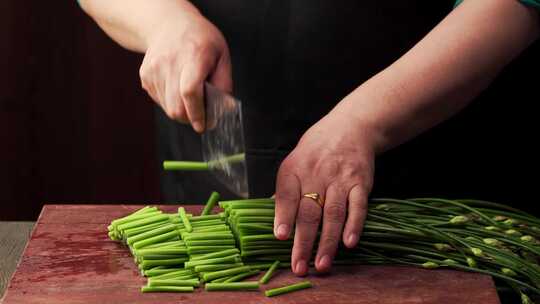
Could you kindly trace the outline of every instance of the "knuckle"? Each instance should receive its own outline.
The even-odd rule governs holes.
[[[176,120],[180,118],[180,114],[179,111],[175,110],[170,110],[166,112],[168,113],[167,114],[170,119]]]
[[[309,239],[305,238],[300,238],[296,240],[295,241],[295,246],[297,246],[304,254],[311,251],[311,250],[313,246],[313,241]]]
[[[337,203],[333,203],[331,204],[327,204],[325,207],[325,219],[333,223],[341,223],[344,221],[346,213],[346,209],[344,205],[345,204]]]
[[[291,202],[298,199],[298,194],[297,190],[293,189],[290,187],[280,187],[278,186],[276,191],[275,198],[277,202]]]
[[[297,223],[299,224],[312,226],[316,226],[319,224],[320,220],[320,211],[315,208],[310,208],[302,207],[304,208],[300,208],[299,213],[297,219]]]
[[[212,43],[206,40],[202,39],[198,39],[194,40],[190,40],[188,44],[188,46],[193,54],[197,57],[201,56],[205,56],[211,54],[213,47],[212,48]]]
[[[190,86],[182,86],[180,89],[180,95],[185,102],[190,102],[194,99],[196,95],[196,91],[194,87]]]
[[[339,240],[339,237],[329,236],[323,236],[322,238],[321,236],[320,244],[327,250],[334,250],[337,248]]]
[[[184,107],[175,107],[175,108],[168,110],[167,113],[168,117],[174,120],[184,121],[186,116],[185,111],[183,108]]]

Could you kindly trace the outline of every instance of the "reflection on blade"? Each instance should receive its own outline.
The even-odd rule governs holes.
[[[248,197],[248,187],[247,170],[245,160],[245,155],[244,136],[243,131],[241,102],[233,97],[220,91],[206,82],[205,87],[206,117],[206,130],[202,137],[202,149],[204,159],[212,170],[212,173],[233,192],[241,197]]]

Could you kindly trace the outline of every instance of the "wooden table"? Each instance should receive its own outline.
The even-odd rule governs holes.
[[[161,293],[141,294],[138,289],[145,283],[145,279],[141,277],[128,251],[118,243],[108,240],[105,227],[113,219],[125,215],[141,206],[117,205],[47,205],[43,209],[21,261],[11,281],[2,303],[6,304],[61,303],[215,303],[223,304],[234,303],[383,303],[481,303],[486,304],[499,303],[492,279],[483,275],[446,270],[429,270],[399,267],[364,266],[360,265],[336,267],[331,276],[308,276],[315,288],[273,298],[267,298],[260,292],[207,292],[198,288],[194,294],[181,294]],[[264,289],[300,281],[290,271],[283,269]],[[187,210],[194,213],[200,211],[201,206],[187,206]],[[163,210],[174,211],[176,206],[162,206]]]

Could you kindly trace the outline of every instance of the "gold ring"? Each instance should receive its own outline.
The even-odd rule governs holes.
[[[313,200],[322,208],[324,207],[324,202],[321,197],[320,194],[313,192],[311,193],[309,193],[303,194],[303,197],[305,197],[309,198]]]

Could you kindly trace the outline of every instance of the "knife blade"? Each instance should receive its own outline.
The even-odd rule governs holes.
[[[242,119],[242,105],[241,101],[217,88],[209,83],[205,83],[204,87],[206,118],[206,129],[202,136],[202,153],[204,161],[208,163],[211,173],[223,184],[234,193],[239,196],[245,198],[249,197],[247,169],[245,158],[245,150],[244,133]]]

